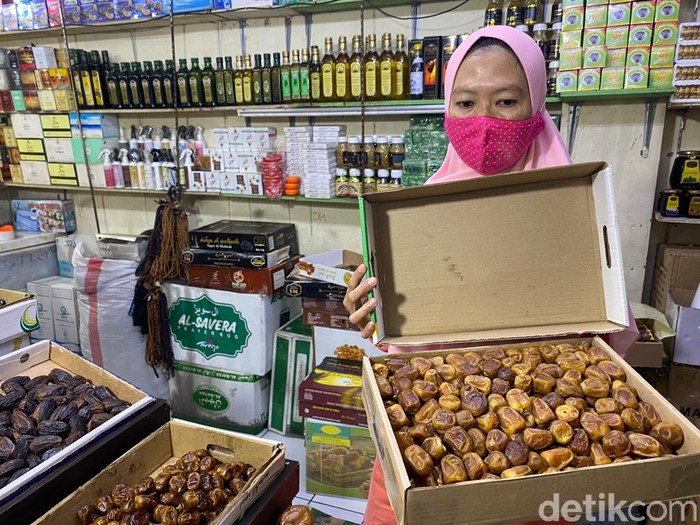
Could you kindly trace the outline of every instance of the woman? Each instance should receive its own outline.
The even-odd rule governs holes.
[[[529,36],[513,28],[498,25],[474,32],[456,51],[447,67],[445,83],[445,130],[450,142],[446,157],[440,169],[428,180],[428,184],[460,180],[505,173],[572,164],[557,128],[545,108],[546,74],[544,57],[537,45]],[[370,338],[375,328],[369,317],[376,305],[376,299],[366,300],[367,294],[378,284],[374,277],[362,282],[366,269],[363,264],[355,273],[349,284],[344,303],[350,314],[350,321],[359,327],[364,338]],[[389,503],[380,466],[376,461],[364,521],[365,525],[396,525],[396,520]],[[625,331],[617,343],[610,341],[623,355],[639,334],[634,329]],[[410,350],[389,346],[388,353],[398,353]]]

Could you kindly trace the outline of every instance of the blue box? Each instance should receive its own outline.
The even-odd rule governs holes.
[[[108,22],[112,22],[116,19],[116,15],[115,4],[114,0],[102,1],[98,0],[97,5],[98,17],[100,21]]]
[[[79,0],[79,3],[81,12],[81,16],[83,24],[94,24],[102,21],[99,17],[97,4],[97,0]]]
[[[49,27],[49,20],[47,6],[45,0],[31,0],[31,5],[33,21],[33,25],[34,29],[41,29]]]
[[[212,0],[172,0],[173,4],[173,9],[174,13],[185,13],[189,12],[207,10],[212,9]]]
[[[134,13],[134,0],[114,0],[115,8],[115,20],[132,20]]]
[[[18,26],[19,30],[34,30],[34,22],[32,12],[31,0],[22,0],[17,3],[17,14]]]
[[[143,19],[152,17],[152,8],[149,2],[135,0],[133,3],[132,15],[132,19]]]
[[[79,0],[63,0],[64,8],[64,13],[65,21],[66,25],[79,25],[83,24],[81,8]]]
[[[120,133],[118,116],[112,115],[107,115],[96,113],[81,113],[81,123],[83,135],[87,138],[103,138],[118,137]],[[69,114],[69,120],[74,137],[80,137],[77,116],[76,112]]]
[[[77,225],[73,199],[63,200],[33,200],[24,199],[11,201],[13,213],[15,230],[30,232],[50,232],[71,233],[76,231]]]
[[[2,7],[3,23],[5,31],[15,31],[19,30],[17,14],[17,6],[14,4],[3,4]]]
[[[233,4],[232,0],[213,0],[213,8],[219,10],[229,10],[233,9]]]
[[[151,6],[151,13],[152,17],[159,17],[169,15],[170,11],[171,3],[167,0],[154,0],[150,2]]]

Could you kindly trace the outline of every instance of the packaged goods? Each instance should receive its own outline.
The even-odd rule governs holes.
[[[601,77],[601,69],[582,69],[579,73],[579,77],[578,91],[595,91],[600,89]]]
[[[291,245],[294,252],[298,254],[296,229],[294,224],[283,224],[264,222],[223,220],[191,231],[190,236],[191,247],[197,249],[224,250],[247,253],[268,253]]]
[[[73,200],[12,200],[12,207],[14,214],[14,223],[16,231],[41,232],[55,232],[74,233],[77,228]]]
[[[616,90],[623,89],[624,83],[624,74],[625,72],[624,67],[609,67],[602,69],[601,75],[601,90]]]

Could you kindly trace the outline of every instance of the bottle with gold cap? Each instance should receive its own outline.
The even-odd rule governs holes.
[[[253,104],[253,70],[251,57],[249,54],[245,56],[245,68],[243,72],[243,98],[245,104]]]
[[[395,67],[394,92],[394,99],[398,100],[409,99],[409,88],[410,84],[409,79],[410,65],[409,58],[405,50],[405,39],[403,34],[397,34],[397,49],[394,55]]]
[[[379,57],[376,50],[376,37],[374,34],[370,34],[367,40],[368,40],[367,51],[364,58],[365,82],[364,88],[365,92],[365,99],[369,101],[378,100],[379,96],[378,90],[379,84]]]
[[[379,98],[383,100],[391,100],[395,91],[394,86],[396,65],[392,50],[390,33],[384,33],[382,36],[382,43],[383,51],[379,58],[379,68],[380,72],[379,79]]]
[[[263,103],[262,73],[262,58],[260,54],[255,54],[254,57],[255,63],[254,67],[252,71],[252,81],[253,103],[258,105]]]
[[[486,9],[485,14],[484,25],[488,26],[503,25],[503,0],[489,0]]]
[[[523,24],[524,16],[524,4],[523,0],[510,0],[507,10],[506,17],[506,25],[513,27]]]
[[[346,37],[342,35],[339,39],[339,43],[338,54],[335,59],[334,67],[335,71],[334,75],[336,95],[336,100],[341,101],[347,101],[351,100],[349,81],[349,58],[346,51]]]
[[[291,80],[291,69],[289,59],[289,53],[285,50],[282,54],[282,65],[280,71],[281,78],[282,96],[282,101],[285,103],[289,103],[292,101]]]
[[[291,93],[292,101],[297,102],[301,100],[301,85],[300,68],[301,70],[300,61],[300,51],[296,49],[292,51],[292,63],[290,67]]]
[[[362,76],[363,60],[361,40],[361,35],[354,35],[352,39],[352,54],[349,62],[350,92],[351,100],[359,101],[362,97],[363,88],[362,83]]]
[[[325,53],[321,63],[321,100],[325,102],[335,101],[336,97],[336,91],[334,88],[334,80],[335,60],[333,54],[333,43],[331,37],[326,37],[324,41],[325,43]]]
[[[245,103],[243,88],[243,81],[244,69],[243,56],[239,55],[235,57],[236,65],[236,69],[234,73],[234,92],[235,102],[237,105],[241,105]]]
[[[316,46],[312,46],[311,51],[311,60],[309,65],[310,95],[311,100],[315,102],[321,100],[321,69],[319,48]]]
[[[542,20],[543,5],[542,0],[525,0],[525,4],[523,12],[523,23],[529,26],[533,26],[541,22]]]
[[[310,87],[309,54],[308,49],[305,48],[301,50],[300,79],[300,100],[307,103],[310,99]]]

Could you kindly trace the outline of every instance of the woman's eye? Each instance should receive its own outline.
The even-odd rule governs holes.
[[[498,101],[498,105],[509,107],[514,106],[518,103],[518,101],[514,99],[506,99]]]
[[[461,108],[470,108],[475,104],[471,101],[458,101],[457,103],[456,101],[456,105]]]

